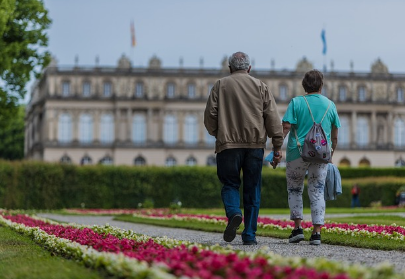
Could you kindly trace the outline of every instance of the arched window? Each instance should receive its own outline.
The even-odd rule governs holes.
[[[368,159],[364,158],[360,160],[359,163],[359,167],[369,167],[370,165],[370,161]]]
[[[338,95],[339,101],[343,102],[346,101],[347,95],[347,90],[345,86],[339,86],[338,92],[340,93]]]
[[[132,141],[137,144],[141,144],[146,142],[146,119],[144,115],[140,114],[137,114],[133,116],[132,123]]]
[[[86,155],[80,160],[80,164],[83,165],[88,165],[92,164],[92,159],[87,155]]]
[[[60,160],[60,163],[68,164],[72,164],[70,163],[72,162],[70,157],[69,156],[65,154],[65,155],[62,156]]]
[[[112,143],[113,142],[115,138],[114,123],[114,118],[112,114],[102,114],[100,120],[100,142],[104,144]]]
[[[350,162],[347,158],[343,158],[339,163],[339,167],[350,167],[351,163]]]
[[[395,166],[398,167],[405,167],[405,160],[404,160],[401,158],[400,158],[395,162]]]
[[[287,100],[288,90],[287,86],[283,84],[279,86],[279,96],[280,100],[284,101]]]
[[[91,143],[93,140],[93,120],[91,115],[87,114],[81,114],[79,120],[79,142],[82,143]]]
[[[108,155],[104,157],[99,161],[100,164],[105,165],[113,165],[113,159],[109,156]]]
[[[341,126],[338,131],[338,145],[342,147],[348,147],[350,144],[350,124],[349,120],[347,116],[343,116],[341,117],[340,118]]]
[[[359,147],[364,147],[368,145],[369,141],[369,128],[368,119],[365,117],[358,117],[357,121],[356,134],[356,142]]]
[[[186,163],[187,166],[196,166],[197,164],[197,160],[193,157],[191,156],[187,158]]]
[[[83,97],[89,97],[91,94],[91,83],[87,81],[85,81],[84,83],[83,81],[82,89],[82,93]]]
[[[185,117],[184,128],[184,142],[187,144],[196,144],[198,140],[198,132],[197,117],[193,115],[188,115]]]
[[[177,120],[175,116],[171,115],[166,115],[164,121],[164,142],[167,144],[173,144],[177,143],[178,139],[178,129]]]
[[[68,143],[72,141],[72,120],[70,115],[66,113],[64,113],[59,116],[58,127],[58,141],[62,143]]]
[[[172,166],[176,166],[177,164],[177,162],[175,158],[171,156],[167,158],[165,164],[165,165],[169,167]]]
[[[188,98],[192,98],[191,99],[196,97],[196,88],[195,84],[188,84]]]
[[[394,123],[394,145],[397,147],[404,147],[405,145],[405,123],[403,119],[399,118],[397,118]]]
[[[216,166],[216,157],[213,155],[211,155],[207,157],[207,166]]]
[[[146,160],[141,156],[139,156],[135,158],[134,161],[134,165],[137,166],[142,166],[146,165]]]
[[[169,98],[174,98],[175,96],[175,84],[173,83],[168,83],[167,86],[166,97]]]
[[[215,144],[216,140],[216,138],[215,137],[210,135],[206,129],[205,131],[205,143],[208,145],[213,146]]]

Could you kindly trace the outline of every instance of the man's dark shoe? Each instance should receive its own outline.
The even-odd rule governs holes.
[[[224,233],[223,237],[226,242],[230,242],[233,241],[236,236],[236,232],[239,228],[239,224],[240,225],[242,221],[242,217],[240,214],[236,214],[229,219],[228,224],[224,232]]]
[[[321,243],[321,234],[319,233],[314,233],[316,234],[312,234],[309,241],[310,241],[310,245],[320,245]]]
[[[304,239],[303,229],[301,228],[295,228],[291,233],[289,237],[289,243],[298,243]]]
[[[254,240],[248,241],[243,241],[243,245],[257,245],[257,242],[255,238]]]

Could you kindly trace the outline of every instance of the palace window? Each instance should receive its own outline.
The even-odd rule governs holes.
[[[347,90],[345,86],[339,86],[339,91],[338,89],[339,95],[338,94],[339,98],[339,101],[343,102],[346,101],[347,95]]]
[[[100,164],[105,165],[113,165],[113,160],[110,156],[106,156],[102,158],[99,162]]]
[[[196,86],[193,84],[188,84],[188,98],[190,98],[191,99],[196,97]]]
[[[210,135],[206,129],[205,131],[205,142],[206,144],[214,146],[215,142],[216,142],[216,138],[215,137]]]
[[[338,131],[338,144],[339,146],[348,147],[350,143],[350,122],[347,116],[341,116],[340,118],[341,126]]]
[[[146,141],[146,121],[145,116],[140,114],[137,114],[133,116],[132,123],[132,141],[139,144],[141,143],[145,143]]]
[[[405,123],[403,119],[399,118],[397,118],[394,123],[394,145],[397,147],[405,147]]]
[[[58,141],[62,143],[68,143],[72,141],[72,119],[70,115],[66,113],[59,115],[58,128]]]
[[[287,100],[287,92],[288,90],[286,85],[280,85],[279,88],[279,96],[280,100],[284,101]]]
[[[60,160],[60,163],[67,164],[71,164],[71,162],[72,162],[70,157],[69,156],[65,154],[65,155],[62,156]]]
[[[186,163],[187,166],[196,166],[197,164],[197,160],[193,157],[191,156],[187,158]]]
[[[172,115],[166,115],[164,121],[164,133],[163,138],[164,136],[164,142],[167,144],[173,144],[177,143],[178,139],[178,126],[176,117]]]
[[[184,128],[184,142],[187,144],[193,144],[197,143],[198,139],[198,132],[197,117],[193,115],[188,115],[185,117]]]
[[[323,96],[328,97],[328,91],[326,86],[324,85],[323,85],[321,93]]]
[[[138,98],[142,98],[144,95],[144,86],[142,82],[137,82],[135,88],[135,97]]]
[[[114,119],[113,115],[111,114],[102,114],[100,120],[100,142],[104,144],[108,144],[113,142],[115,138]]]
[[[358,99],[361,103],[362,102],[366,101],[366,90],[364,86],[360,86],[359,88],[358,86]]]
[[[134,165],[137,166],[142,166],[146,165],[146,160],[141,156],[139,156],[135,158],[134,161]]]
[[[79,120],[79,142],[82,143],[91,143],[93,140],[93,120],[91,115],[87,114],[81,114]]]
[[[404,102],[404,93],[403,89],[399,87],[398,89],[397,87],[397,102],[401,102],[400,103]]]
[[[84,82],[82,86],[82,93],[83,97],[89,97],[91,94],[91,86],[90,82]]]
[[[87,155],[86,155],[80,160],[80,164],[83,165],[88,165],[92,164],[92,159]]]
[[[214,84],[210,83],[209,82],[208,87],[207,97],[210,95],[211,91],[214,86]]]
[[[216,166],[216,157],[213,155],[211,155],[207,157],[207,166]]]
[[[364,147],[368,145],[369,143],[369,128],[368,119],[365,117],[358,117],[357,121],[356,134],[356,142],[360,147]]]
[[[174,98],[175,94],[175,85],[172,83],[168,83],[167,85],[167,89],[166,96],[169,98]]]
[[[167,158],[165,162],[165,166],[169,167],[174,166],[178,165],[177,164],[177,163],[176,159],[170,156],[170,157]]]
[[[112,86],[111,82],[104,82],[103,89],[103,96],[106,97],[110,97],[112,94]]]
[[[62,96],[66,97],[70,95],[70,83],[69,81],[65,81],[63,82],[62,83]]]

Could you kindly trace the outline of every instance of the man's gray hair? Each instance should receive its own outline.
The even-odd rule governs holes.
[[[250,59],[248,55],[242,52],[237,52],[233,54],[232,54],[229,59],[229,66],[230,66],[232,70],[246,70],[249,68],[250,64]]]

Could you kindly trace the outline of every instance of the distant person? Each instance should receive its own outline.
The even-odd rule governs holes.
[[[295,226],[289,238],[289,243],[297,243],[305,239],[301,225],[303,217],[303,201],[302,196],[304,188],[304,179],[307,172],[308,176],[308,193],[310,201],[311,213],[313,229],[310,239],[310,244],[315,245],[321,244],[321,227],[324,223],[325,206],[324,193],[325,181],[329,164],[321,163],[305,162],[301,156],[301,152],[297,144],[297,137],[302,147],[306,136],[313,124],[311,113],[312,112],[315,122],[320,123],[323,117],[321,125],[325,132],[327,139],[332,148],[331,153],[332,157],[337,144],[338,128],[341,126],[335,104],[326,97],[321,94],[323,83],[323,74],[317,70],[312,70],[306,73],[302,81],[302,85],[306,93],[305,96],[299,96],[292,99],[283,118],[283,132],[285,137],[290,131],[286,153],[286,162],[287,160],[286,172],[288,199],[290,211],[290,219],[294,220]]]
[[[283,138],[281,122],[275,100],[268,88],[263,82],[249,75],[251,67],[249,56],[242,52],[236,52],[230,56],[229,61],[230,75],[219,80],[214,84],[207,102],[204,117],[204,124],[209,134],[215,136],[216,140],[215,152],[217,153],[217,175],[222,184],[221,195],[228,220],[228,224],[224,232],[224,241],[231,242],[236,236],[236,232],[242,221],[242,212],[240,208],[240,199],[239,190],[241,183],[241,169],[243,173],[243,187],[244,229],[242,233],[242,240],[244,245],[257,245],[256,234],[261,195],[261,186],[262,180],[261,176],[265,146],[268,138],[272,138],[273,150],[275,154],[273,164],[274,168],[279,163],[282,157],[281,147],[283,143]]]
[[[360,190],[360,189],[357,184],[354,184],[352,187],[351,192],[352,198],[351,202],[351,206],[352,208],[357,207],[361,207],[359,198]]]

